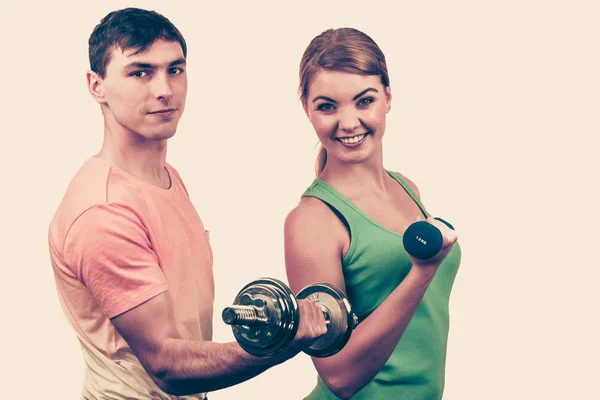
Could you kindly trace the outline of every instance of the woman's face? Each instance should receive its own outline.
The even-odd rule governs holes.
[[[380,76],[370,75],[368,76],[337,71],[321,70],[316,76],[309,88],[307,97],[303,103],[306,112],[322,145],[326,148],[328,160],[335,158],[343,162],[355,164],[368,160],[375,151],[381,151],[381,146],[386,124],[386,115],[391,106],[391,92],[389,88],[384,88]]]

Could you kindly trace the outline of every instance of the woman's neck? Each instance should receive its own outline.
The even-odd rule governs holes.
[[[318,177],[322,179],[342,193],[348,195],[348,197],[353,197],[366,192],[373,192],[386,193],[389,187],[389,176],[384,167],[381,159],[353,164],[349,163],[345,163],[338,160],[328,160],[322,173]]]

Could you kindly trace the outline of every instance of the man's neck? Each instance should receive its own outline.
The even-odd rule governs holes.
[[[135,138],[134,140],[121,136],[117,139],[112,135],[105,135],[103,146],[100,151],[96,156],[114,165],[152,185],[167,189],[170,187],[170,179],[165,167],[167,148],[167,140],[154,140]]]

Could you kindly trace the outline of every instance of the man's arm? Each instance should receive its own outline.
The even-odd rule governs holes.
[[[283,352],[273,357],[255,357],[244,351],[236,342],[224,343],[185,340],[178,334],[172,308],[170,293],[166,291],[111,320],[117,330],[127,342],[155,383],[165,392],[176,395],[181,395],[212,391],[235,385],[249,379],[294,356],[320,336],[326,332],[325,323],[322,311],[317,305],[307,300],[298,300],[301,318],[298,332],[292,344]]]
[[[216,343],[186,340],[178,333],[172,297],[168,289],[168,282],[159,266],[145,227],[137,213],[126,205],[105,204],[91,208],[78,218],[71,228],[65,246],[65,255],[76,276],[86,287],[92,297],[128,344],[154,382],[164,391],[179,395],[211,391],[236,384],[259,374],[269,368],[294,356],[326,331],[323,313],[317,305],[308,301],[298,301],[301,318],[296,338],[284,352],[271,358],[258,358],[247,353],[236,343]]]

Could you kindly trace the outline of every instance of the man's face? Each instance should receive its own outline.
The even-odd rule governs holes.
[[[119,126],[147,139],[154,140],[168,139],[173,136],[184,109],[187,90],[187,76],[185,70],[185,61],[182,48],[178,42],[162,40],[157,40],[152,46],[142,53],[135,54],[135,48],[124,51],[118,48],[114,49],[106,69],[105,79],[99,79],[98,91],[102,96],[96,98],[103,106],[108,128]]]

